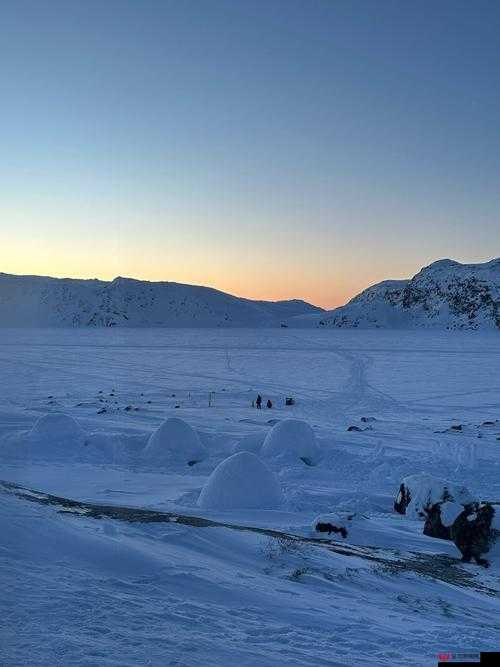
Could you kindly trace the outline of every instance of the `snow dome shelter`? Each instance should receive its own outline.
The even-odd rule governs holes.
[[[143,453],[144,458],[147,462],[162,465],[174,464],[190,466],[207,458],[207,451],[195,430],[182,419],[173,417],[164,421],[150,437]]]
[[[78,422],[72,417],[66,414],[58,412],[54,412],[46,414],[39,418],[29,433],[28,438],[32,456],[43,458],[70,458],[80,451],[85,443],[86,439],[86,432]]]
[[[313,430],[307,422],[301,420],[291,419],[286,419],[277,423],[271,430],[266,437],[263,444],[261,452],[263,457],[274,459],[282,463],[295,464],[300,461],[308,465],[315,466],[321,457],[320,449]]]
[[[201,492],[198,501],[198,506],[207,509],[225,510],[244,509],[276,509],[282,504],[284,500],[280,486],[275,476],[259,458],[250,452],[239,452],[221,462],[212,473]]]

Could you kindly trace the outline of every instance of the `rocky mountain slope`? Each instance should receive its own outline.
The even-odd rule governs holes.
[[[319,313],[323,310],[300,300],[271,302],[250,300],[233,296],[211,288],[167,282],[148,282],[119,277],[110,282],[96,280],[62,279],[34,276],[17,276],[0,273],[0,327],[7,327],[109,327],[113,326],[140,327],[265,327],[279,326],[287,318],[308,313]]]
[[[398,328],[485,329],[500,329],[500,257],[481,264],[463,264],[447,259],[439,260],[424,268],[410,280],[383,281],[363,291],[344,306],[320,315],[302,316],[294,320],[297,325],[323,327]]]

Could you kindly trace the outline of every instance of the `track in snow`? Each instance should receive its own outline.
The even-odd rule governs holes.
[[[458,560],[442,554],[431,555],[412,552],[402,553],[396,550],[371,546],[367,547],[318,539],[271,529],[220,522],[197,516],[137,508],[83,502],[38,491],[10,482],[0,480],[0,492],[9,493],[23,500],[59,508],[59,512],[77,517],[97,519],[108,519],[132,523],[173,523],[199,528],[222,528],[239,531],[246,531],[273,538],[282,539],[325,549],[338,555],[354,557],[369,561],[382,570],[393,573],[412,573],[455,586],[466,588],[495,597],[499,597],[500,591],[477,581],[473,573],[461,567]]]

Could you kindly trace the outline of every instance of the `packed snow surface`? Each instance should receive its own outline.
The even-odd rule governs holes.
[[[199,496],[198,505],[206,509],[228,510],[241,509],[259,509],[263,510],[276,509],[283,504],[283,496],[278,482],[272,471],[256,456],[249,452],[239,452],[221,462],[209,477]]]
[[[286,419],[275,424],[264,440],[261,451],[263,457],[274,459],[282,464],[302,462],[312,466],[317,464],[320,458],[321,454],[314,431],[306,421],[294,419]]]
[[[150,464],[167,466],[173,464],[192,465],[201,461],[207,457],[207,451],[196,432],[190,425],[180,418],[170,417],[164,421],[150,437],[144,451],[144,460]]]
[[[500,338],[496,332],[405,331],[346,329],[116,329],[0,329],[0,478],[32,489],[105,507],[139,508],[173,513],[160,522],[90,518],[85,511],[44,504],[37,493],[19,499],[0,482],[0,664],[5,667],[71,665],[224,667],[349,665],[432,667],[439,652],[498,649],[500,606],[500,558],[487,570],[462,562],[453,542],[423,536],[423,523],[393,512],[393,501],[401,480],[413,475],[428,475],[467,489],[476,500],[500,499]],[[281,487],[284,502],[275,509],[207,509],[197,504],[213,473],[246,439]],[[196,466],[148,463],[143,455],[153,432],[173,416],[189,424],[208,453]],[[291,419],[307,423],[322,454],[317,466],[308,466],[295,456],[286,461],[261,455],[260,444],[274,427]],[[43,456],[28,456],[30,432],[41,416],[58,413],[73,418],[85,433],[81,446],[70,458],[36,446]],[[311,531],[314,519],[334,515],[345,524],[348,536]],[[251,408],[258,393],[273,402],[273,410]],[[55,421],[39,444],[48,443],[59,430]],[[201,519],[219,522],[219,527],[202,527]],[[252,495],[263,486],[253,478]],[[295,399],[293,407],[284,405],[287,395]],[[260,534],[240,528],[259,528]]]

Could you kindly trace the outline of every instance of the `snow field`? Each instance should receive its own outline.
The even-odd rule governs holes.
[[[500,580],[496,564],[488,570],[461,563],[454,543],[422,535],[422,521],[395,514],[392,507],[401,479],[418,474],[446,480],[481,500],[500,499],[500,432],[498,367],[500,340],[486,335],[336,331],[321,332],[261,331],[62,331],[52,332],[0,332],[0,452],[1,478],[61,496],[107,505],[144,508],[208,518],[236,526],[253,526],[320,540],[322,546],[222,528],[202,528],[173,521],[147,524],[88,518],[0,493],[0,568],[2,576],[0,661],[11,667],[21,664],[128,665],[274,665],[387,664],[435,665],[437,653],[447,650],[493,650],[497,648]],[[80,454],[66,458],[64,452],[33,458],[23,449],[37,420],[46,413],[61,412],[77,421],[85,435]],[[208,454],[195,465],[148,462],[144,455],[153,433],[174,416],[189,425]],[[281,440],[284,456],[263,456],[263,440],[289,419],[309,424],[322,457],[308,466]],[[390,560],[419,558],[428,570],[394,568],[328,550],[328,544],[351,545]],[[284,499],[272,509],[248,508],[249,497],[260,499],[262,466],[267,466]],[[334,514],[349,534],[319,533],[312,528],[313,519]],[[253,410],[250,403],[257,393],[273,398],[274,410]],[[234,454],[250,455],[260,474],[248,474],[251,465],[230,462]],[[213,486],[214,507],[202,507],[200,499]],[[465,464],[461,455],[475,448],[475,456]],[[297,404],[285,408],[283,398],[293,395]],[[214,391],[215,402],[208,407],[208,391]],[[347,432],[351,424],[367,430]]]

